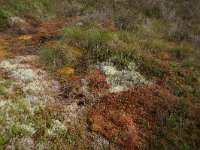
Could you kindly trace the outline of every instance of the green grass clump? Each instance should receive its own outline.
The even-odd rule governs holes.
[[[112,62],[119,68],[123,69],[125,67],[129,66],[129,63],[132,62],[139,63],[140,59],[140,55],[138,49],[135,48],[137,47],[131,46],[126,50],[118,51],[116,51],[114,55],[111,59]]]
[[[135,45],[136,42],[135,37],[133,33],[131,33],[120,31],[112,32],[114,31],[98,28],[91,28],[89,29],[81,27],[65,27],[63,30],[63,41],[67,42],[70,46],[80,47],[80,48],[84,50],[84,60],[90,63],[93,63],[105,61],[111,61],[118,66],[127,67],[130,62],[135,61],[138,59],[139,55],[138,51]]]
[[[66,41],[67,40],[69,42],[74,42],[71,44],[78,44],[80,46],[87,47],[85,48],[90,48],[99,44],[108,43],[108,42],[113,40],[112,35],[113,34],[109,31],[104,30],[95,28],[89,29],[87,29],[79,27],[65,27],[63,30],[63,35]]]
[[[40,52],[40,60],[42,63],[43,64],[48,67],[53,68],[57,68],[62,67],[68,64],[72,59],[72,57],[69,51],[61,44],[56,44],[58,45],[55,45],[51,47],[43,47]]]

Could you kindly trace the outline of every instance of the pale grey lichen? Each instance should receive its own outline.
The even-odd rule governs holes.
[[[112,76],[118,73],[120,71],[116,70],[117,69],[113,66],[102,66],[102,71],[108,76]]]
[[[118,85],[115,86],[111,87],[109,90],[110,93],[113,93],[122,92],[128,89],[124,86]]]
[[[4,92],[8,95],[13,94],[13,95],[17,94],[15,89],[17,88],[20,91],[22,91],[21,95],[16,95],[16,99],[6,99],[2,96],[0,99],[0,120],[3,121],[3,125],[4,131],[0,131],[0,133],[6,131],[4,130],[10,131],[13,126],[24,130],[28,133],[32,135],[36,132],[35,125],[35,123],[31,124],[26,124],[25,121],[30,117],[28,116],[33,115],[38,111],[44,109],[46,106],[47,100],[55,100],[55,94],[58,93],[59,87],[59,83],[51,78],[47,78],[48,76],[46,72],[40,69],[35,68],[30,65],[35,57],[30,56],[24,57],[20,56],[0,63],[0,68],[8,72],[8,78],[10,78],[11,84],[4,85],[8,80],[2,79],[0,80],[4,88]],[[52,128],[50,128],[49,133],[53,133],[65,128],[63,124],[56,120],[52,120]]]
[[[35,80],[35,81],[29,83],[23,87],[23,91],[26,93],[29,92],[27,93],[37,94],[42,93],[44,90],[43,86],[40,85],[42,84],[38,82],[40,81]]]
[[[149,82],[137,71],[137,67],[135,63],[133,62],[131,62],[126,70],[117,70],[115,66],[112,63],[104,62],[102,63],[101,63],[97,66],[107,77],[107,82],[112,85],[110,89],[109,88],[110,93],[114,93],[128,90],[130,88],[136,86],[145,86],[149,84]]]
[[[16,64],[12,64],[8,61],[2,61],[0,64],[0,68],[3,69],[7,70],[7,71],[16,69],[17,65]]]
[[[35,80],[37,77],[37,76],[33,70],[31,69],[27,69],[21,68],[16,70],[15,69],[12,73],[12,76],[17,80],[24,82],[31,81]]]

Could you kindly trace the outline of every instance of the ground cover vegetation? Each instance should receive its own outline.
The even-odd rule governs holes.
[[[21,0],[17,2],[13,0],[0,1],[0,28],[2,32],[0,36],[0,139],[0,149],[10,149],[14,148],[23,149],[122,149],[180,149],[191,150],[200,148],[200,118],[198,114],[200,110],[200,51],[199,47],[200,39],[200,14],[199,10],[200,2],[196,0],[190,1],[184,0],[180,1],[139,0],[132,1],[128,0],[55,0],[29,1]]]

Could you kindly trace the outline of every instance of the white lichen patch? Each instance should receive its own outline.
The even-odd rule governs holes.
[[[122,92],[128,89],[124,86],[118,85],[115,86],[111,87],[109,90],[110,93],[113,93]]]
[[[23,87],[23,92],[26,93],[39,94],[43,92],[44,90],[44,89],[41,85],[40,87],[40,83],[36,80],[36,81],[31,82],[24,86],[26,87]]]
[[[36,79],[37,79],[37,75],[35,73],[32,69],[20,69],[22,68],[15,70],[12,72],[12,76],[17,80],[21,81],[22,82],[32,81]]]
[[[108,76],[112,76],[118,73],[119,71],[113,66],[102,66],[102,69],[104,73]]]
[[[127,70],[117,70],[113,64],[111,63],[104,62],[104,63],[99,64],[98,67],[107,77],[107,82],[112,85],[110,89],[109,90],[110,93],[113,93],[125,91],[132,87],[137,86],[145,86],[149,84],[149,83],[137,70],[137,68],[136,64],[132,62],[129,66]]]
[[[46,99],[47,95],[48,97],[52,97],[56,94],[54,93],[58,93],[59,87],[59,86],[58,82],[49,78],[48,77],[46,72],[40,69],[32,67],[31,64],[31,63],[36,61],[39,58],[36,56],[29,55],[27,56],[19,56],[13,59],[8,60],[6,61],[2,61],[0,64],[0,68],[3,69],[8,72],[9,76],[13,81],[15,84],[20,86],[21,88],[22,86],[22,90],[25,94],[32,95],[37,95],[38,99]]]
[[[17,65],[13,64],[12,64],[8,61],[2,61],[0,64],[0,68],[3,69],[7,70],[8,71],[16,69]]]
[[[7,135],[7,134],[15,136],[15,134],[20,134],[22,129],[24,136],[29,136],[34,134],[41,128],[38,128],[38,122],[36,117],[35,119],[36,112],[45,110],[47,106],[47,103],[55,102],[57,94],[59,94],[59,83],[55,80],[49,77],[45,71],[34,67],[33,63],[37,57],[33,56],[28,56],[24,57],[19,55],[19,57],[1,62],[0,63],[0,69],[4,70],[7,74],[8,79],[4,79],[4,78],[0,79],[1,91],[4,95],[0,95],[0,126],[4,130],[0,130],[0,134]],[[48,130],[50,135],[54,135],[61,131],[65,130],[66,128],[64,124],[57,120],[57,118],[51,118],[52,125]],[[20,140],[16,135],[15,139],[16,141]],[[8,143],[12,145],[12,138]],[[41,121],[46,121],[45,118]],[[1,78],[1,73],[0,77]]]

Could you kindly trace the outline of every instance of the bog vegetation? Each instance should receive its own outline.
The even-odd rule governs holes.
[[[198,114],[200,110],[200,23],[200,0],[191,1],[183,0],[134,0],[97,0],[21,0],[17,1],[13,0],[2,1],[0,3],[0,30],[2,35],[9,34],[15,37],[20,36],[22,48],[16,41],[18,53],[33,54],[39,55],[36,66],[44,69],[54,78],[58,79],[61,85],[61,91],[62,103],[55,105],[46,101],[41,103],[39,98],[33,108],[29,95],[35,96],[32,92],[41,90],[38,85],[42,87],[44,83],[39,81],[44,78],[38,74],[39,83],[34,82],[35,78],[30,75],[33,81],[20,82],[20,86],[5,78],[6,73],[16,75],[25,75],[18,70],[23,65],[23,61],[15,66],[3,61],[5,59],[12,58],[16,51],[10,51],[8,38],[3,39],[0,48],[0,95],[0,119],[0,150],[11,146],[22,148],[27,143],[35,148],[78,149],[102,148],[107,149],[179,149],[192,150],[200,148],[200,118]],[[22,18],[38,30],[28,35],[12,35],[12,29],[9,19],[16,16]],[[73,113],[84,110],[74,123],[72,118],[68,123],[65,118],[71,118],[69,111],[75,106]],[[95,147],[95,138],[93,134],[104,137],[105,141]],[[23,86],[30,82],[29,91],[25,91]],[[4,49],[13,54],[6,57]],[[10,96],[9,92],[11,85],[14,91]],[[64,105],[70,102],[74,104],[69,107]],[[34,83],[34,88],[30,88]]]

